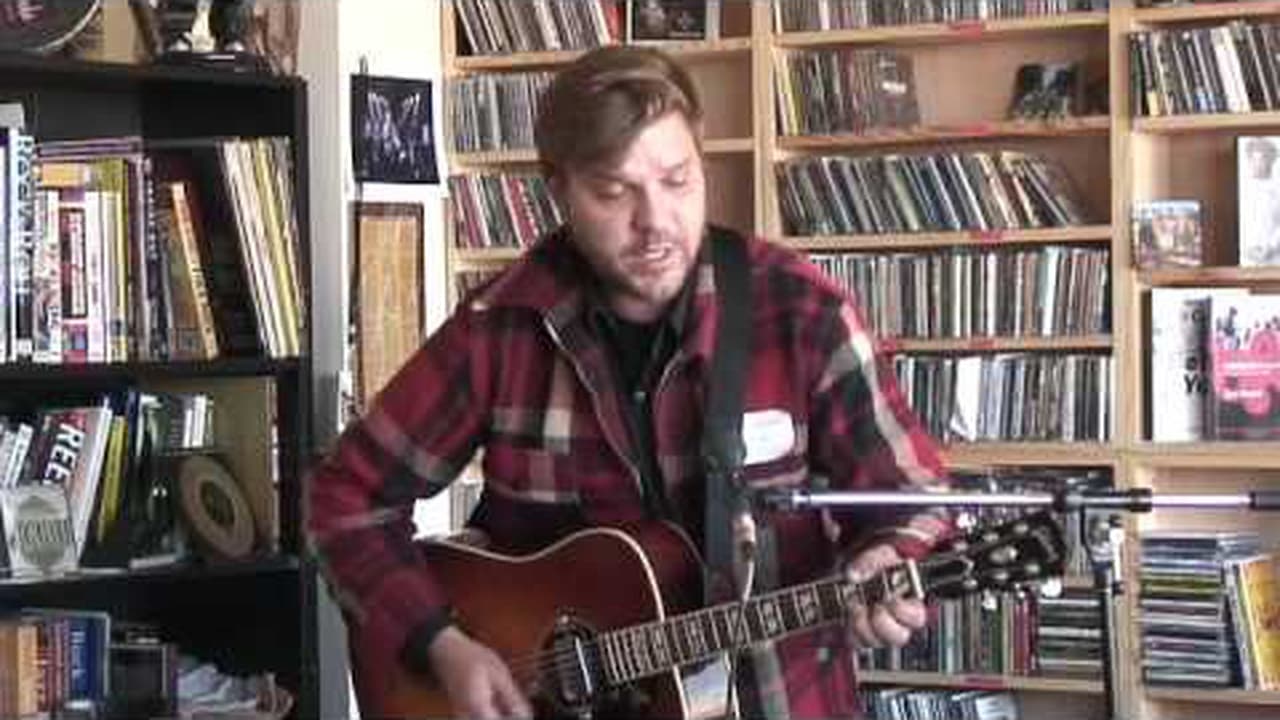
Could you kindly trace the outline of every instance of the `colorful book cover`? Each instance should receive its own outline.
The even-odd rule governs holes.
[[[57,484],[30,484],[0,490],[0,515],[3,519],[6,546],[9,555],[10,571],[14,578],[52,576],[75,569],[77,564],[76,549],[65,488]]]
[[[1202,230],[1200,202],[1195,200],[1163,200],[1135,204],[1133,211],[1134,261],[1137,267],[1145,269],[1170,266],[1195,267],[1202,264]]]
[[[1212,376],[1214,437],[1218,439],[1263,441],[1280,439],[1280,295],[1259,294],[1211,298],[1211,372]]]
[[[1228,562],[1228,580],[1231,587],[1231,602],[1246,687],[1261,690],[1280,690],[1280,589],[1276,577],[1276,556],[1270,553]]]

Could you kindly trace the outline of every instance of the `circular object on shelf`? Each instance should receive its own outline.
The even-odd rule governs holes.
[[[185,458],[180,464],[178,472],[178,501],[188,529],[192,537],[201,548],[218,559],[242,559],[250,555],[253,549],[255,534],[252,512],[241,488],[222,464],[210,457],[198,455]]]
[[[23,51],[45,53],[57,50],[85,29],[98,11],[101,0],[0,0],[0,52]]]

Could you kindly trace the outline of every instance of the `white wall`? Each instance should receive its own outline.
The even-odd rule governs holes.
[[[362,56],[367,59],[369,74],[434,80],[437,153],[442,162],[441,177],[447,176],[439,135],[441,104],[440,0],[303,0],[301,7],[299,71],[308,81],[310,121],[310,187],[312,254],[316,443],[322,450],[337,434],[338,396],[349,305],[349,254],[352,222],[349,205],[358,197],[351,164],[349,77],[360,72]],[[447,314],[442,186],[366,184],[359,195],[365,201],[414,202],[423,204],[425,224],[424,285],[428,329],[436,327]],[[323,713],[330,718],[346,714],[345,687],[336,687],[345,675],[346,648],[337,611],[329,606],[327,622],[322,620],[320,642]],[[423,505],[414,516],[427,532],[448,529],[448,502],[443,496]]]
[[[437,148],[442,178],[447,174],[440,135],[442,102],[439,0],[307,0],[303,5],[300,67],[310,86],[312,184],[311,189],[313,253],[315,395],[318,444],[323,448],[338,431],[339,384],[349,382],[342,372],[349,303],[348,273],[352,222],[349,206],[354,200],[421,203],[424,210],[424,295],[428,330],[439,325],[447,312],[442,186],[366,183],[359,188],[354,180],[351,161],[349,78],[361,71],[361,59],[366,59],[369,75],[432,79]],[[448,503],[443,497],[428,504],[418,513],[420,525],[431,531],[448,529]]]

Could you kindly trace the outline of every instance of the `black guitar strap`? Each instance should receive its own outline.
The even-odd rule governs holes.
[[[706,414],[701,446],[706,482],[704,525],[704,552],[706,560],[705,592],[707,601],[722,600],[733,592],[733,518],[746,508],[747,498],[740,476],[746,452],[742,437],[742,420],[745,379],[751,341],[749,270],[745,241],[733,233],[712,229],[711,236],[719,319],[712,361]]]

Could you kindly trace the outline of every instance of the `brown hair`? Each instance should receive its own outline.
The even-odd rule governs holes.
[[[632,46],[606,46],[587,53],[559,73],[545,93],[535,127],[535,139],[543,172],[549,177],[569,167],[580,167],[605,160],[623,151],[648,124],[672,111],[683,114],[700,145],[702,109],[696,90],[688,73],[669,56],[655,49]]]

